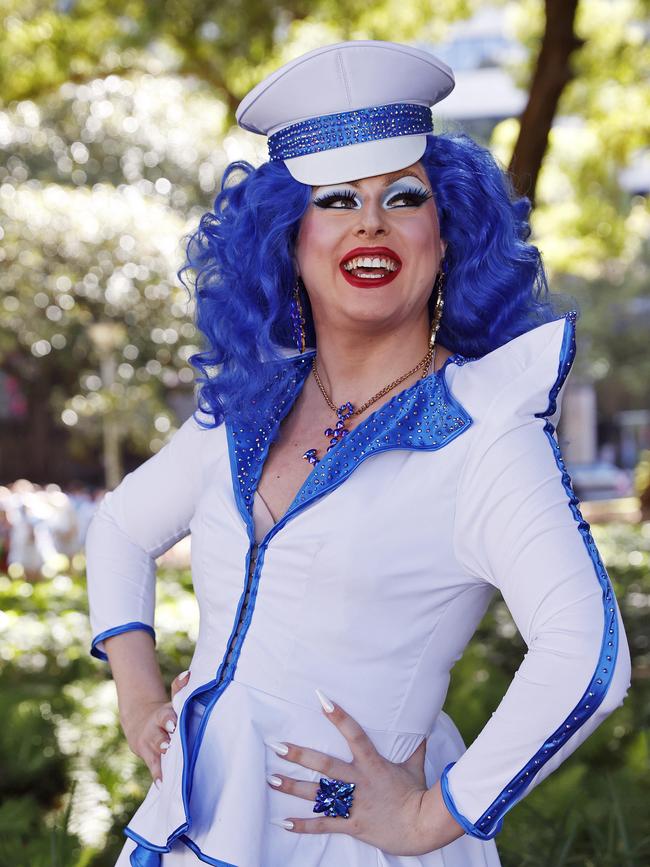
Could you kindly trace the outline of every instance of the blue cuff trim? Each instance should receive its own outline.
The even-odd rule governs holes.
[[[458,811],[450,791],[447,777],[449,771],[456,762],[451,762],[445,768],[440,778],[442,797],[447,808],[456,821],[461,825],[467,834],[482,840],[489,840],[502,830],[503,818],[500,818],[495,827],[488,834],[480,830]]]
[[[105,639],[121,634],[125,632],[139,629],[148,632],[156,642],[155,632],[153,628],[147,624],[138,621],[134,621],[105,631],[94,637],[91,645],[90,654],[94,657],[103,661],[108,661],[108,655],[96,646]]]

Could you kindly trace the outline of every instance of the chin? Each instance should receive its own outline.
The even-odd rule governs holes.
[[[353,304],[347,305],[343,313],[347,323],[351,326],[356,326],[363,330],[371,329],[374,327],[383,329],[393,321],[396,325],[401,318],[400,315],[400,307],[395,305],[394,302],[390,304]]]

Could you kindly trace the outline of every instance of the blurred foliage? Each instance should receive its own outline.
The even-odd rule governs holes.
[[[124,841],[122,830],[150,787],[147,769],[129,750],[119,728],[114,688],[106,667],[89,657],[90,632],[85,610],[84,575],[73,572],[35,583],[0,575],[0,709],[5,723],[0,731],[0,863],[20,867],[112,867]],[[650,801],[648,722],[650,718],[650,522],[635,526],[621,523],[592,528],[621,605],[633,661],[633,686],[624,704],[558,769],[509,813],[497,841],[504,867],[641,867],[650,861],[650,839],[647,834],[647,805]],[[500,700],[526,650],[503,602],[496,598],[452,674],[452,682],[445,708],[459,727],[466,743],[472,742]],[[159,657],[166,683],[189,665],[198,630],[198,612],[188,572],[159,568],[156,621]]]
[[[150,75],[136,86],[126,79],[98,80],[92,86],[65,88],[44,107],[22,102],[12,111],[10,125],[0,132],[0,148],[8,155],[0,176],[11,180],[0,187],[0,210],[4,223],[0,291],[3,315],[0,333],[2,368],[17,376],[31,399],[48,399],[57,416],[79,431],[77,453],[96,449],[102,415],[111,413],[138,451],[146,454],[160,447],[174,420],[164,400],[172,389],[190,389],[194,374],[186,359],[197,348],[192,301],[175,280],[182,259],[183,209],[199,196],[200,184],[213,186],[222,167],[211,144],[218,130],[218,111],[207,113],[205,92],[183,93],[173,78],[154,82]],[[116,369],[115,384],[105,383],[99,375],[103,350],[93,340],[92,323],[104,323],[116,329],[113,351]],[[182,118],[177,133],[162,137],[159,126]],[[199,210],[190,210],[190,217],[197,222]],[[203,145],[193,143],[201,129]],[[198,177],[189,170],[198,164]]]
[[[145,67],[148,62],[144,52],[151,52],[172,61],[179,76],[193,76],[206,81],[233,112],[240,99],[259,79],[283,62],[287,47],[293,56],[324,43],[350,39],[395,39],[433,41],[441,37],[449,20],[468,16],[480,4],[475,0],[426,0],[408,5],[398,0],[377,0],[372,4],[359,0],[231,0],[215,3],[202,0],[163,0],[154,4],[139,0],[61,0],[55,7],[47,0],[3,0],[4,31],[0,40],[0,73],[4,101],[37,99],[67,81],[79,82]]]
[[[643,520],[650,520],[650,450],[643,450],[640,454],[634,477],[634,484],[636,493],[640,502],[641,516]]]
[[[582,313],[578,326],[579,351],[575,363],[575,376],[595,383],[601,420],[611,419],[618,410],[650,407],[650,354],[647,350],[650,325],[650,205],[647,195],[647,149],[650,138],[650,90],[647,73],[650,68],[650,42],[647,38],[648,0],[584,0],[578,6],[576,33],[585,43],[572,59],[574,77],[563,92],[538,184],[536,206],[532,219],[534,241],[542,252],[552,290],[573,295]],[[526,88],[544,27],[543,5],[536,0],[524,0],[510,6],[513,31],[528,50],[528,60],[512,70],[519,85]],[[504,164],[508,163],[520,126],[516,118],[496,125],[490,146]],[[636,186],[631,170],[634,159],[644,166],[646,188]]]
[[[5,723],[0,733],[0,864],[16,867],[85,867],[112,867],[124,840],[122,830],[151,785],[146,767],[130,751],[119,729],[114,687],[105,667],[89,656],[90,635],[86,609],[85,579],[82,573],[71,572],[37,583],[0,574],[0,707]],[[189,572],[161,570],[159,577],[156,629],[161,667],[168,682],[188,665],[197,635],[198,615]],[[64,854],[58,862],[51,853],[59,851]]]

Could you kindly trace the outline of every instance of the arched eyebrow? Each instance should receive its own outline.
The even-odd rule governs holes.
[[[384,185],[386,187],[388,186],[398,179],[405,177],[416,177],[424,184],[429,183],[423,179],[416,171],[405,169],[403,170],[399,170],[391,174],[387,175]],[[358,189],[361,179],[357,180],[344,182]]]

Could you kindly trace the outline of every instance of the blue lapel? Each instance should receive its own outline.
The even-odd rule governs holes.
[[[468,359],[457,353],[446,360],[442,368],[397,394],[354,428],[330,452],[325,452],[297,493],[289,509],[274,528],[273,533],[298,511],[314,500],[338,487],[366,458],[383,451],[398,449],[433,451],[443,447],[469,428],[473,420],[466,409],[456,400],[448,389],[444,373],[449,363],[464,364]],[[253,500],[269,448],[276,436],[281,423],[292,407],[310,372],[314,352],[290,358],[281,366],[279,374],[286,382],[285,396],[268,416],[248,421],[235,417],[226,422],[234,490],[237,503],[252,540],[253,524],[252,516]]]

